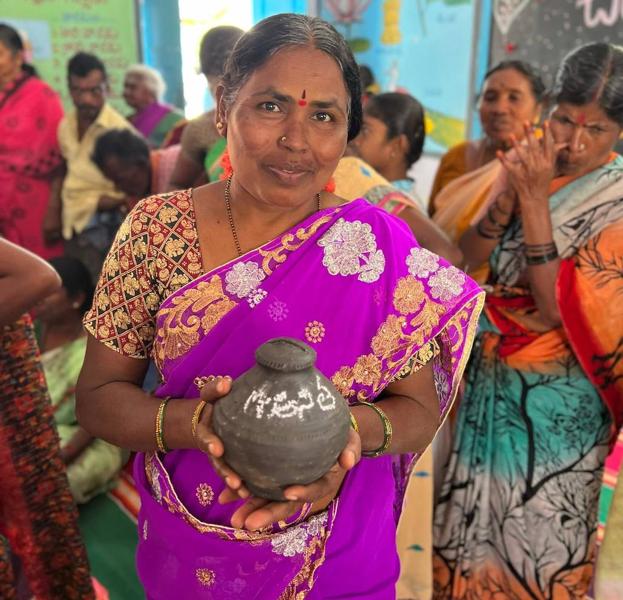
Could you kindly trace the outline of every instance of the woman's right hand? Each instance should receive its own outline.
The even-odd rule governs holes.
[[[231,376],[216,377],[213,381],[208,381],[201,390],[200,399],[208,402],[203,410],[196,429],[195,441],[198,449],[204,452],[209,456],[216,471],[223,480],[231,493],[226,495],[230,497],[232,493],[239,498],[244,499],[250,496],[248,489],[244,486],[241,477],[227,465],[223,459],[224,447],[222,440],[213,432],[211,421],[215,402],[230,392],[232,383]]]

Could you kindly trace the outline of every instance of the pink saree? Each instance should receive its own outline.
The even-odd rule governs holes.
[[[43,222],[48,204],[52,179],[58,173],[62,160],[57,139],[57,129],[64,112],[58,95],[46,84],[35,76],[24,73],[22,77],[9,84],[0,94],[0,235],[46,259],[63,254],[62,242],[47,244],[43,237]]]
[[[317,366],[351,402],[376,399],[392,380],[404,376],[431,359],[433,363],[441,423],[451,405],[469,354],[484,295],[471,279],[433,254],[419,247],[404,223],[360,199],[336,208],[324,209],[264,246],[193,280],[167,297],[158,309],[153,354],[164,380],[156,395],[197,398],[202,377],[219,374],[236,377],[253,365],[256,346],[275,336],[292,336],[308,342],[318,353]],[[177,450],[164,455],[153,453],[137,455],[135,476],[142,501],[139,523],[138,571],[148,598],[280,599],[393,598],[399,570],[395,539],[396,519],[394,505],[399,507],[412,457],[384,457],[362,460],[347,476],[339,495],[323,513],[276,524],[270,530],[255,532],[233,529],[228,523],[237,505],[218,505],[217,498],[224,486],[205,455],[195,450]]]

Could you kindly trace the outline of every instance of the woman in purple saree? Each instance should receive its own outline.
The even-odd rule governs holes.
[[[349,137],[356,135],[361,108],[356,66],[343,40],[326,22],[298,15],[278,15],[260,23],[239,41],[218,94],[220,131],[227,134],[234,174],[230,181],[140,201],[120,230],[106,262],[93,306],[84,323],[92,336],[78,390],[78,415],[87,430],[114,443],[142,451],[136,459],[136,480],[141,496],[137,567],[148,598],[280,599],[393,598],[399,570],[395,538],[396,518],[413,455],[427,447],[452,402],[469,353],[483,299],[480,289],[465,274],[418,245],[405,224],[361,199],[346,203],[320,190],[333,171]],[[358,428],[333,470],[317,482],[284,490],[290,501],[278,503],[249,498],[238,477],[221,462],[222,444],[210,430],[211,405],[197,414],[199,397],[211,401],[227,393],[230,381],[252,366],[256,347],[276,336],[296,337],[311,345],[318,354],[317,366],[348,400]],[[139,390],[148,355],[155,360],[163,379],[155,400]],[[388,443],[386,422],[363,401],[373,401],[394,427]],[[382,455],[358,459],[360,446],[368,454],[385,445]],[[192,435],[192,415],[200,414],[196,437]],[[154,421],[161,412],[162,432],[154,434]]]

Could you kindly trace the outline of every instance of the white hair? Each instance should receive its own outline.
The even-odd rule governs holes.
[[[131,75],[138,77],[144,82],[146,86],[155,96],[157,100],[161,100],[166,90],[166,84],[159,71],[156,70],[144,64],[136,64],[128,68],[125,74],[126,76]]]

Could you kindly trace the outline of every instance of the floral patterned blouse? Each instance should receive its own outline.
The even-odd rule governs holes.
[[[128,357],[143,359],[150,356],[154,332],[156,314],[163,301],[172,293],[202,274],[202,265],[192,198],[192,189],[149,197],[139,202],[126,219],[119,230],[103,266],[95,295],[95,302],[85,317],[84,324],[87,331],[108,347]]]

